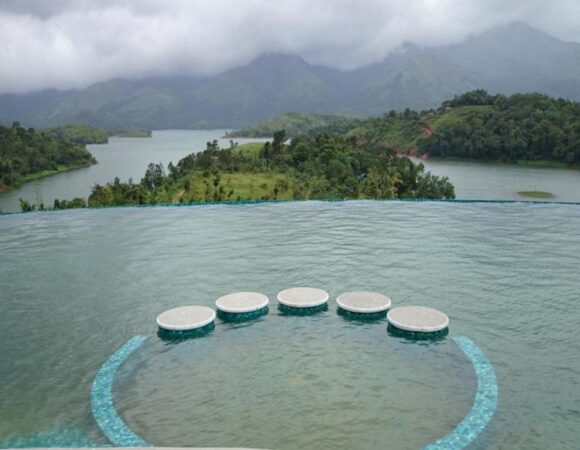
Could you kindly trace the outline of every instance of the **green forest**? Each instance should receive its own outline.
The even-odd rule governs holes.
[[[57,127],[42,129],[41,132],[52,138],[69,142],[80,145],[95,144],[101,144],[108,143],[109,135],[106,130],[85,125],[65,125]]]
[[[360,145],[393,149],[398,153],[428,157],[455,158],[488,161],[519,162],[555,162],[565,165],[580,165],[580,103],[562,99],[555,99],[539,94],[491,95],[483,90],[475,90],[456,97],[443,103],[439,108],[418,112],[407,109],[401,112],[391,111],[380,117],[363,119],[357,118],[338,120],[321,127],[302,127],[303,134],[311,137],[320,134],[337,137],[355,138]],[[288,118],[284,115],[241,130],[237,134],[244,136],[246,132],[253,136],[257,131],[270,130],[272,124],[285,122]],[[315,113],[310,119],[306,119],[307,114],[301,114],[301,123],[308,124],[317,122]]]
[[[329,133],[342,133],[376,144],[381,144],[403,152],[415,153],[420,156],[506,162],[547,161],[571,165],[580,164],[580,103],[559,99],[555,99],[539,94],[491,95],[482,89],[463,94],[443,103],[437,110],[424,111],[420,113],[407,110],[401,113],[391,112],[380,118],[368,119],[352,129],[328,129]]]
[[[555,99],[539,94],[491,95],[482,89],[463,94],[445,102],[437,110],[389,112],[380,117],[364,119],[340,116],[341,120],[323,119],[327,125],[312,127],[321,123],[320,115],[284,115],[281,120],[273,119],[264,130],[272,130],[272,124],[293,122],[295,135],[290,141],[285,130],[273,131],[273,142],[238,146],[232,140],[230,148],[220,149],[215,141],[208,143],[205,151],[191,154],[174,165],[151,164],[141,181],[123,181],[117,179],[103,186],[95,185],[89,198],[57,201],[53,208],[174,203],[257,200],[340,199],[390,199],[413,198],[444,199],[454,198],[454,187],[448,179],[432,176],[421,163],[413,163],[407,156],[454,158],[487,161],[554,163],[564,165],[580,165],[580,104],[562,99]],[[36,131],[14,124],[12,128],[2,127],[0,131],[0,182],[4,189],[33,177],[94,163],[94,159],[84,148],[73,143],[74,133]],[[23,204],[25,210],[35,209],[35,205]],[[260,124],[253,131],[262,129]]]
[[[469,113],[455,120],[441,121],[431,137],[423,141],[419,147],[419,153],[435,157],[453,157],[473,159],[510,161],[556,161],[568,164],[580,164],[580,103],[559,99],[555,99],[539,94],[516,94],[508,97],[501,95],[489,95],[486,91],[480,90],[464,94],[444,103],[438,113],[445,115],[446,110],[468,108]]]
[[[54,209],[132,205],[259,200],[352,199],[451,199],[455,197],[453,184],[445,177],[438,177],[426,172],[422,163],[416,164],[409,159],[387,149],[377,152],[359,146],[353,138],[335,138],[322,135],[315,138],[295,138],[288,143],[284,131],[275,132],[273,141],[262,144],[233,145],[225,149],[219,148],[217,141],[209,142],[205,151],[190,154],[175,165],[171,164],[165,169],[162,164],[150,164],[142,180],[122,182],[118,179],[104,185],[95,185],[88,199],[56,200]],[[33,210],[34,206],[23,201],[22,210]]]
[[[128,126],[124,127],[121,127],[114,130],[111,134],[112,136],[121,137],[144,138],[148,138],[152,136],[152,131],[146,128],[134,126]]]
[[[49,133],[22,128],[19,123],[14,123],[12,127],[0,126],[0,190],[6,189],[35,178],[75,168],[87,166],[96,163],[94,157],[87,151],[85,147],[66,140],[52,138]]]
[[[258,138],[265,137],[271,137],[277,131],[284,130],[289,137],[301,136],[306,134],[315,135],[319,132],[330,127],[336,128],[339,127],[351,128],[360,120],[364,119],[364,116],[335,114],[325,114],[297,112],[292,112],[277,116],[254,125],[226,134],[227,137],[254,137]]]

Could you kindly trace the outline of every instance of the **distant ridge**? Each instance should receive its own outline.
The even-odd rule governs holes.
[[[382,62],[348,72],[309,64],[296,55],[273,54],[263,55],[247,65],[233,69],[212,77],[175,77],[134,81],[118,79],[95,84],[85,89],[64,91],[49,90],[23,95],[0,95],[0,122],[9,124],[19,120],[24,126],[49,127],[72,123],[83,123],[112,130],[130,125],[152,129],[183,128],[240,128],[290,111],[374,115],[379,115],[389,110],[428,109],[457,94],[481,88],[493,93],[536,92],[580,101],[580,44],[564,42],[520,22],[494,29],[457,45],[435,48],[425,48],[409,45],[390,55]]]

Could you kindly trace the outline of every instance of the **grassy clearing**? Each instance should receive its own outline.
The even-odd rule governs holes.
[[[264,147],[264,143],[257,142],[255,143],[248,143],[240,145],[234,148],[233,152],[249,159],[258,159],[259,153],[262,149]]]
[[[255,200],[268,199],[289,200],[293,199],[293,190],[294,182],[292,178],[283,173],[267,172],[240,172],[236,173],[220,173],[220,184],[224,189],[227,196],[226,200]],[[179,188],[174,192],[170,193],[172,202],[176,203],[181,202],[211,201],[211,193],[208,195],[208,183],[210,191],[213,186],[213,178],[203,176],[202,172],[194,172],[183,179],[179,184]],[[278,187],[278,192],[275,196],[274,189]]]
[[[283,200],[288,200],[292,199],[292,192],[290,188],[292,184],[292,180],[287,175],[278,173],[253,173],[232,173],[224,174],[223,181],[226,186],[230,186],[234,191],[233,197],[243,199],[260,199],[266,197],[273,197],[274,189],[278,183],[282,184],[285,183],[288,185],[288,189],[284,190],[279,189],[277,198]]]
[[[474,117],[482,119],[487,114],[493,112],[493,107],[488,105],[483,106],[463,106],[458,108],[454,108],[442,114],[438,114],[432,117],[427,118],[425,121],[432,129],[435,133],[439,128],[463,122]]]
[[[543,191],[520,191],[517,193],[521,196],[532,198],[543,199],[547,199],[555,197],[552,193]]]

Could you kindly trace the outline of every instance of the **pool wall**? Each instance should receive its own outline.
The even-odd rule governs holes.
[[[134,351],[138,349],[147,338],[144,336],[139,335],[132,338],[128,341],[111,356],[101,367],[97,373],[92,386],[91,399],[91,406],[93,415],[99,427],[110,441],[114,445],[118,447],[151,447],[151,445],[144,441],[131,430],[123,421],[119,416],[116,411],[113,400],[112,386],[118,369]]]

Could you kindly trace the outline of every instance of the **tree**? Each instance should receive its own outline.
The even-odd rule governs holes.
[[[147,169],[144,177],[141,182],[147,189],[152,190],[161,186],[165,177],[165,173],[164,168],[162,163],[154,164],[150,163]]]
[[[22,212],[30,212],[35,211],[36,207],[32,204],[26,200],[22,198],[19,198],[19,202],[20,206]]]
[[[271,149],[272,155],[272,159],[279,161],[281,158],[284,151],[284,144],[286,140],[286,134],[285,130],[281,130],[274,133],[272,143]]]

